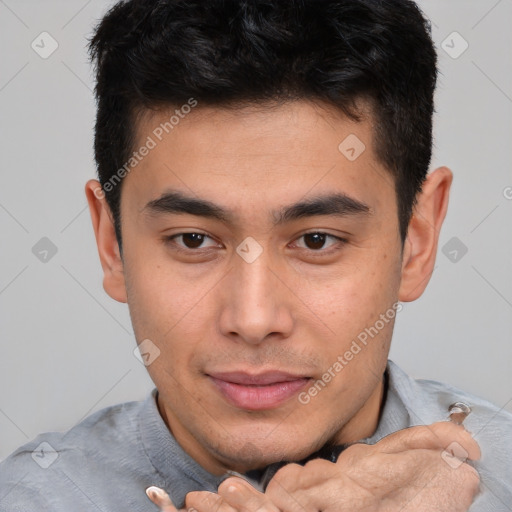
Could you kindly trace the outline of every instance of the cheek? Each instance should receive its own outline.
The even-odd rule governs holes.
[[[391,307],[397,299],[399,284],[399,266],[394,264],[390,266],[387,258],[375,259],[373,261],[367,262],[362,261],[358,264],[345,267],[343,273],[323,282],[323,286],[315,287],[309,287],[304,299],[315,308],[336,334],[345,339],[357,335],[359,331],[374,324],[377,319]]]
[[[187,267],[171,261],[162,250],[154,244],[146,247],[140,247],[131,255],[126,265],[127,274],[126,279],[129,285],[129,301],[138,312],[143,312],[145,317],[140,320],[147,326],[152,325],[163,332],[180,324],[182,319],[188,320],[199,312],[198,304],[211,286],[212,276],[205,272],[193,275]]]
[[[130,315],[136,338],[139,342],[146,339],[151,340],[159,349],[163,359],[169,367],[184,367],[196,349],[196,345],[207,334],[203,332],[203,326],[208,323],[201,315],[205,313],[201,305],[205,294],[209,287],[207,283],[196,284],[188,282],[176,271],[162,270],[162,266],[147,260],[142,263],[133,260],[127,268],[126,277]],[[155,360],[155,368],[148,367],[148,370],[155,370],[157,365]]]

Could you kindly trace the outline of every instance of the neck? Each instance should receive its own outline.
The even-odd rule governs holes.
[[[345,424],[341,430],[337,432],[333,439],[335,445],[347,444],[351,444],[371,436],[375,433],[381,417],[387,393],[387,375],[385,372],[378,384],[368,399],[354,416]]]

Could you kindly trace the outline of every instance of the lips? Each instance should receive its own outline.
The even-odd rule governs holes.
[[[208,376],[216,388],[229,403],[239,408],[249,410],[263,410],[276,408],[302,390],[311,379],[306,376],[293,374],[280,371],[271,371],[255,375],[242,372],[233,372],[211,373]]]

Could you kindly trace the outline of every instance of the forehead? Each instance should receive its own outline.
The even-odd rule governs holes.
[[[135,151],[147,144],[151,149],[126,178],[127,184],[126,192],[141,210],[149,200],[157,199],[167,189],[179,190],[206,199],[214,198],[241,210],[249,206],[270,211],[283,204],[312,195],[339,192],[355,198],[377,210],[384,201],[394,199],[394,183],[389,173],[376,158],[373,149],[373,120],[368,106],[361,104],[362,119],[359,123],[348,118],[335,108],[321,103],[295,101],[282,104],[248,106],[241,108],[222,108],[198,105],[192,109],[180,110],[180,106],[144,113],[137,124]]]
[[[169,139],[184,136],[193,144],[200,146],[210,142],[220,146],[222,142],[221,138],[240,143],[246,138],[248,152],[253,152],[258,149],[252,144],[257,136],[261,140],[272,138],[280,142],[293,138],[307,139],[318,145],[320,139],[313,134],[318,131],[318,135],[325,136],[327,131],[334,133],[339,132],[341,123],[356,131],[371,144],[373,121],[373,115],[370,101],[359,99],[354,105],[354,110],[361,116],[362,122],[353,121],[339,109],[322,101],[305,100],[271,101],[249,104],[232,104],[217,106],[203,105],[195,100],[196,106],[189,108],[187,103],[150,110],[146,109],[139,111],[135,129],[136,142],[143,143],[143,138],[150,134],[159,142],[163,139]],[[211,132],[205,139],[205,130]]]

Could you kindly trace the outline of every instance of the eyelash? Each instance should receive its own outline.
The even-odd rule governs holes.
[[[164,244],[172,245],[179,252],[190,254],[197,253],[195,254],[200,254],[201,248],[193,249],[180,246],[175,243],[173,240],[183,235],[194,234],[202,235],[213,240],[207,233],[196,231],[191,232],[185,232],[163,237]],[[308,235],[316,234],[323,235],[329,238],[335,239],[339,244],[343,245],[349,241],[344,238],[333,235],[332,234],[320,231],[310,231],[303,234],[296,239],[296,241]],[[329,254],[336,248],[331,250],[327,249],[319,249],[317,250],[305,248],[301,248],[309,251],[313,254],[321,254],[319,255]],[[207,250],[211,248],[206,248]]]

